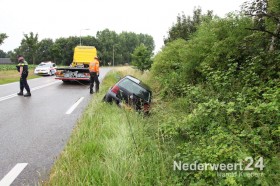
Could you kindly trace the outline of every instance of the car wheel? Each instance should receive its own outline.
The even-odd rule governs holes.
[[[110,103],[112,103],[112,97],[110,97],[110,96],[106,94],[103,98],[103,101]]]

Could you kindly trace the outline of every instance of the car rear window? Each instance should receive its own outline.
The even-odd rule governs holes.
[[[128,79],[125,79],[123,80],[117,85],[125,89],[131,93],[135,94],[136,96],[140,97],[145,100],[148,101],[150,101],[150,92],[145,89],[139,85],[132,81]]]
[[[39,64],[38,67],[51,67],[53,65],[49,64]]]

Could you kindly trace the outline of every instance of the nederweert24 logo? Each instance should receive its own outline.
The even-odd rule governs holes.
[[[181,161],[174,161],[173,164],[173,170],[176,171],[203,171],[207,170],[218,171],[251,171],[258,170],[262,171],[263,170],[265,166],[263,157],[259,157],[258,159],[254,161],[255,160],[251,157],[247,157],[238,162],[232,163],[200,163],[196,161],[192,163],[185,163]]]

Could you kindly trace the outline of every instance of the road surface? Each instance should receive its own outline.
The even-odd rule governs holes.
[[[13,83],[4,85],[0,85],[0,186],[10,183],[13,185],[36,185],[41,181],[47,179],[50,170],[56,158],[63,149],[78,119],[94,94],[92,95],[89,94],[89,84],[83,85],[76,83],[72,83],[66,84],[52,76],[53,77],[44,77],[27,81],[31,89],[32,97],[17,96],[16,94],[19,90],[19,83]],[[99,79],[101,80],[110,69],[108,68],[101,68],[101,73]]]

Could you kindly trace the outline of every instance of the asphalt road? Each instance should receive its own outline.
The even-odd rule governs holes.
[[[85,108],[94,95],[89,95],[89,84],[83,85],[76,83],[66,84],[52,76],[53,77],[44,77],[27,81],[31,89],[32,97],[24,97],[15,95],[19,90],[19,83],[13,83],[5,85],[0,85],[0,186],[3,179],[7,180],[9,176],[17,178],[10,185],[36,185],[41,181],[47,179],[50,170],[56,158],[63,149],[77,121]],[[101,68],[101,73],[99,79],[101,80],[110,69],[108,68]],[[79,104],[72,113],[71,108],[79,99]],[[27,163],[20,170],[18,165],[24,165],[20,163]]]

